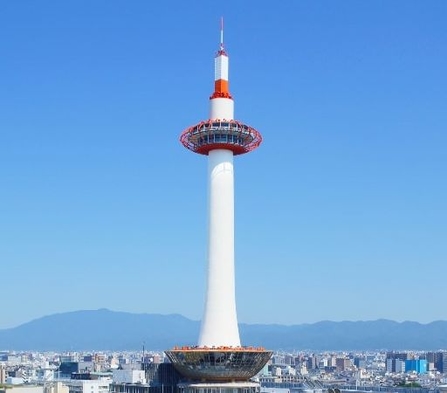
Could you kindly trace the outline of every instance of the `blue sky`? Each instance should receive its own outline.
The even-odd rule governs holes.
[[[218,47],[220,16],[225,16],[225,40],[230,59],[230,89],[235,98],[236,118],[258,128],[265,140],[257,151],[235,159],[236,185],[236,275],[239,322],[295,324],[329,320],[371,320],[381,318],[427,322],[445,318],[445,279],[447,275],[447,55],[447,1],[387,1],[201,1],[25,0],[0,3],[0,260],[3,296],[0,328],[12,327],[47,314],[84,309],[106,308],[139,313],[179,313],[197,321],[202,315],[206,265],[206,158],[185,150],[177,140],[182,130],[208,116],[208,98],[213,88],[213,56]]]

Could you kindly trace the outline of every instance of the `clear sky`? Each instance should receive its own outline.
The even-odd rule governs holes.
[[[330,320],[372,320],[381,318],[427,322],[446,318],[447,244],[447,0],[344,0],[227,1],[21,0],[0,3],[0,256],[2,305],[0,315],[0,328],[11,327],[45,315],[68,311],[99,308],[142,313],[178,313],[195,320],[201,319],[205,286],[207,225],[206,196],[207,159],[185,150],[177,140],[182,130],[208,116],[208,97],[213,89],[213,57],[218,48],[220,16],[225,17],[225,40],[230,59],[230,88],[235,100],[236,118],[258,128],[265,140],[256,152],[235,158],[236,194],[236,279],[239,322],[294,324]]]

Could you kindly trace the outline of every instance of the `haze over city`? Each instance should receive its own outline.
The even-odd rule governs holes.
[[[117,1],[38,2],[24,1],[1,4],[0,65],[0,254],[3,293],[8,294],[0,319],[0,328],[12,327],[44,315],[75,310],[104,308],[141,313],[180,314],[195,320],[201,319],[205,286],[207,213],[206,159],[186,151],[177,140],[182,130],[208,116],[208,100],[213,88],[213,58],[219,43],[219,17],[225,16],[225,41],[230,60],[230,87],[235,100],[235,117],[259,129],[265,139],[257,152],[235,159],[236,213],[236,286],[239,323],[299,324],[325,320],[372,320],[381,318],[427,322],[447,319],[443,296],[447,272],[446,145],[447,60],[446,1],[325,1],[245,2]]]

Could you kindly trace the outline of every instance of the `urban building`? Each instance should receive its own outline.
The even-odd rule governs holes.
[[[7,373],[6,367],[4,365],[0,365],[0,384],[4,384],[6,383]]]
[[[54,383],[49,383],[45,385],[44,386],[43,393],[69,393],[69,389],[70,390],[67,385],[65,385],[61,382],[56,382]]]
[[[421,374],[422,373],[426,373],[428,369],[427,364],[427,360],[425,359],[411,359],[405,361],[405,372],[414,371]]]
[[[57,371],[57,375],[59,379],[71,379],[72,374],[80,372],[79,362],[75,361],[72,361],[72,357],[71,360],[67,361],[62,361]]]
[[[63,383],[68,387],[70,393],[109,393],[109,387],[112,381],[109,379],[105,379],[101,378],[101,379],[90,380],[84,379],[72,379]]]
[[[406,360],[396,359],[392,359],[388,358],[387,360],[386,358],[386,371],[389,373],[401,373],[405,372],[405,364]]]
[[[350,359],[344,358],[336,358],[336,367],[337,371],[344,371],[351,368],[352,367],[352,363]]]
[[[61,382],[54,382],[56,383],[51,383],[44,385],[44,389],[43,393],[69,393],[69,387]]]
[[[118,384],[129,383],[127,384],[132,384],[136,383],[145,384],[146,382],[145,370],[131,370],[133,369],[127,370],[119,369],[113,371],[113,382]]]
[[[11,385],[7,386],[4,386],[0,387],[0,393],[43,393],[43,386],[20,385],[15,386]]]
[[[359,369],[365,369],[366,367],[366,359],[361,357],[355,357],[353,361],[354,365]]]

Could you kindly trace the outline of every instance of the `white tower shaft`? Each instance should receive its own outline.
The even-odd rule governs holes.
[[[209,152],[208,174],[209,188],[209,232],[207,289],[204,315],[198,345],[202,347],[213,347],[223,346],[236,347],[240,346],[240,342],[237,318],[235,294],[234,251],[234,192],[233,153],[229,150],[219,149]]]
[[[240,347],[240,339],[237,318],[235,292],[234,243],[234,188],[233,151],[225,149],[215,149],[208,152],[208,177],[209,229],[207,290],[206,294],[205,309],[199,339],[198,347],[217,347],[221,346],[234,347]],[[228,58],[223,49],[223,44],[221,40],[221,49],[218,53],[215,60],[215,91],[210,101],[210,119],[232,120],[234,116],[234,104],[228,89]]]

